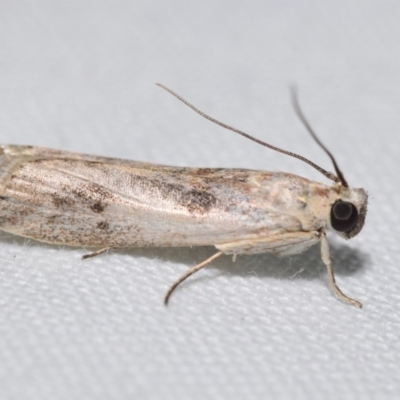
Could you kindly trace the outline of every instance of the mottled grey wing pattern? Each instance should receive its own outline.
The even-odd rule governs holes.
[[[277,230],[282,224],[298,226],[293,216],[277,215],[273,204],[269,204],[267,194],[259,191],[260,184],[274,176],[270,173],[235,169],[199,169],[171,167],[36,148],[9,146],[1,157],[1,196],[0,205],[3,211],[0,220],[1,228],[10,232],[48,242],[74,245],[119,247],[132,246],[159,246],[210,245],[230,241],[235,237],[264,235]]]

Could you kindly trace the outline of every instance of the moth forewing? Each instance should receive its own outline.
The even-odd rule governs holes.
[[[273,149],[305,161],[335,182],[332,187],[288,173],[233,169],[179,168],[28,146],[4,145],[0,147],[0,230],[49,243],[101,248],[83,258],[100,254],[108,249],[141,246],[194,246],[213,245],[220,251],[191,269],[172,285],[165,298],[165,304],[175,288],[188,277],[224,254],[252,254],[268,252],[281,256],[296,254],[321,241],[321,257],[326,266],[331,287],[342,300],[361,307],[361,303],[344,295],[336,285],[330,259],[326,231],[331,228],[346,239],[355,236],[363,226],[367,204],[367,194],[364,189],[350,189],[332,156],[337,175],[328,172],[301,156],[272,146],[217,121],[198,110],[174,93],[168,90],[204,117]]]
[[[323,186],[291,174],[235,169],[209,169],[168,167],[64,152],[60,153],[45,149],[34,148],[30,149],[13,147],[11,156],[8,146],[3,146],[4,153],[0,160],[0,184],[1,228],[6,231],[46,242],[88,247],[171,246],[189,246],[218,245],[243,241],[254,242],[252,253],[261,252],[271,248],[272,238],[286,232],[297,232],[303,228],[316,231],[324,226],[323,219],[312,212],[313,205],[299,213],[304,206],[303,201],[314,201],[312,193],[316,190],[321,191]]]

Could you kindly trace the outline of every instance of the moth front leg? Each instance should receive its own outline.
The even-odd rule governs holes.
[[[336,282],[333,271],[330,257],[329,244],[327,240],[325,232],[321,232],[321,257],[327,269],[328,277],[330,286],[338,298],[347,303],[354,305],[359,308],[362,308],[362,303],[356,300],[349,297],[343,293],[337,285]]]

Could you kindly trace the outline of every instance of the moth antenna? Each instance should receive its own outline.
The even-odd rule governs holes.
[[[333,164],[337,177],[341,183],[345,187],[349,187],[344,175],[338,166],[336,160],[332,154],[327,148],[321,141],[316,134],[312,128],[310,124],[306,118],[300,106],[298,98],[298,91],[295,86],[291,86],[291,93],[292,103],[295,111],[297,115],[305,127],[312,137],[316,142],[325,152],[330,158]]]
[[[206,119],[226,129],[230,130],[243,136],[261,145],[276,151],[290,156],[298,159],[306,163],[314,168],[329,179],[335,182],[346,182],[343,177],[343,181],[337,176],[314,163],[310,160],[300,155],[277,147],[262,141],[240,130],[230,126],[217,120],[206,114],[194,106],[186,100],[173,91],[167,87],[159,83],[155,84],[167,91],[190,108],[197,113]],[[336,165],[335,161],[333,165]]]

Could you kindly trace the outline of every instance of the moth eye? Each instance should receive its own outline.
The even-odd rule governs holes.
[[[356,225],[358,218],[358,212],[356,208],[352,203],[339,200],[334,203],[331,209],[331,224],[334,230],[341,232],[345,232],[350,230]]]

